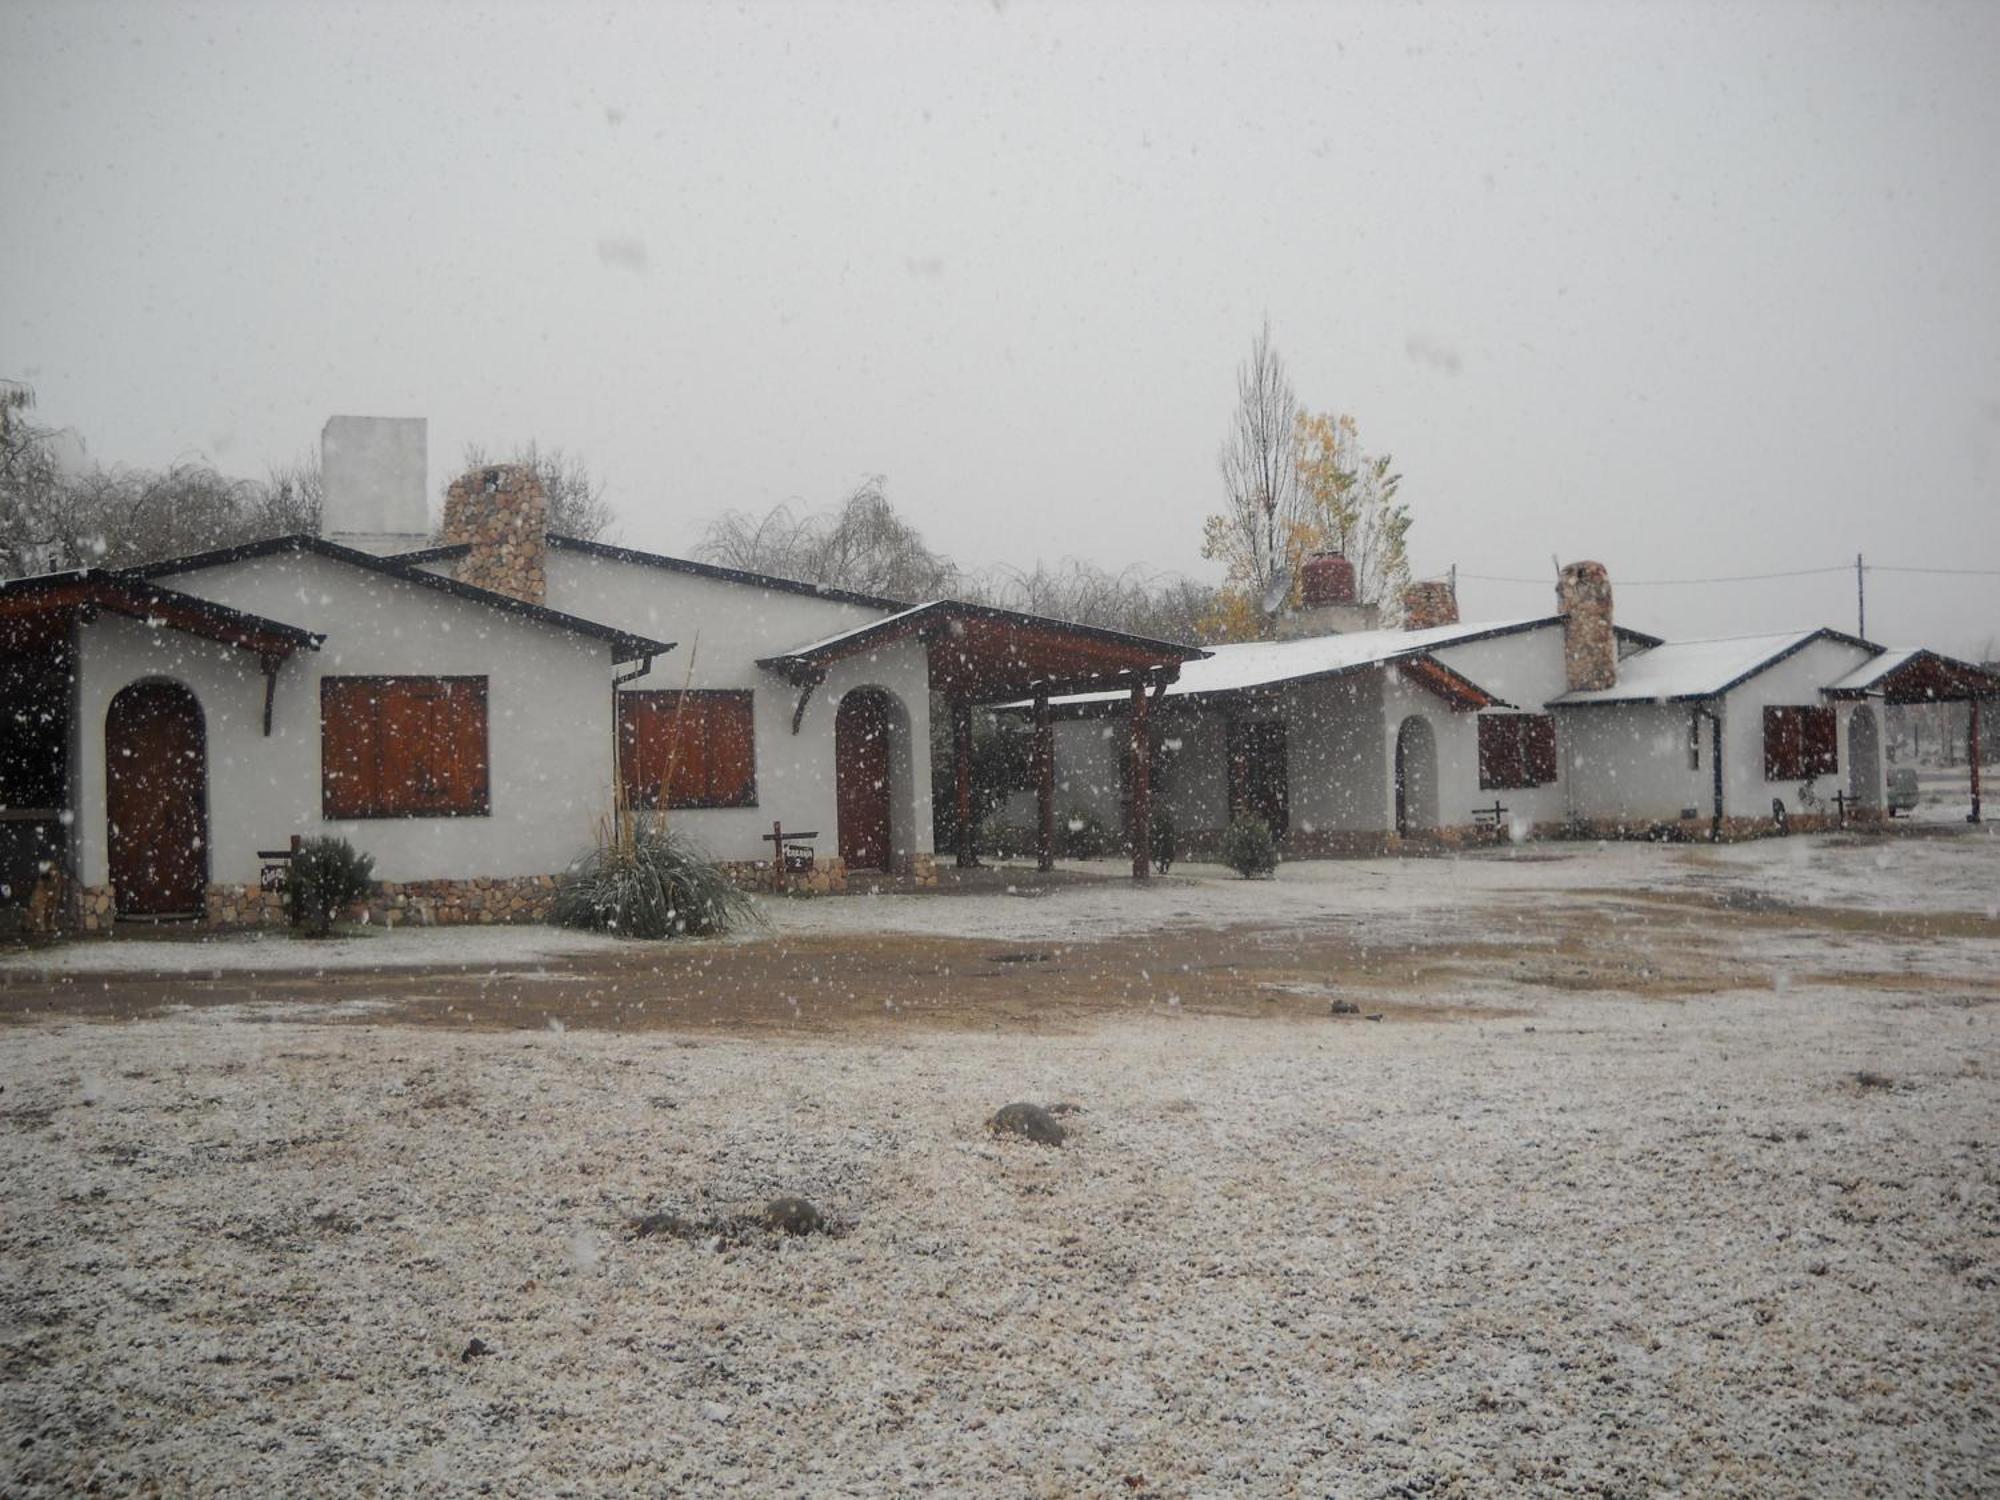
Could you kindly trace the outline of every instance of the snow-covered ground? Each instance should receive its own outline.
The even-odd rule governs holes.
[[[0,953],[0,971],[16,973],[155,973],[193,977],[236,972],[336,972],[368,968],[458,967],[480,969],[534,965],[556,959],[618,950],[620,940],[602,935],[540,926],[413,927],[378,928],[354,937],[328,941],[298,938],[283,930],[152,938],[129,935]]]
[[[1797,977],[1664,1002],[1492,976],[1439,996],[1438,1020],[1257,1020],[1160,1011],[1063,1033],[906,1029],[787,1039],[385,1026],[357,1003],[334,1015],[215,1009],[124,1023],[44,1021],[7,1030],[0,1073],[0,1494],[238,1494],[1349,1495],[1980,1494],[2000,1489],[2000,1144],[1999,932],[1964,888],[1995,889],[2000,842],[1980,837],[1776,841],[1717,850],[1579,846],[1473,859],[1289,866],[1277,881],[1065,888],[1041,897],[898,897],[786,904],[780,923],[899,922],[907,898],[951,929],[959,908],[1055,913],[1124,933],[1218,900],[1373,924],[1401,911],[1587,915],[1644,890],[1770,894],[1813,910],[1958,912],[1951,966],[1922,971],[1906,934],[1746,925],[1741,941]],[[802,1192],[835,1217],[838,1237],[731,1246],[625,1234],[637,1213],[729,1214]],[[1074,1138],[1060,1152],[993,1141],[982,1121],[1010,1099],[1074,1102]]]

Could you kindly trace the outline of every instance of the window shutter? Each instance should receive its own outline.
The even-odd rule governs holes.
[[[1796,710],[1779,706],[1768,706],[1763,710],[1765,761],[1765,777],[1767,781],[1797,779],[1799,775],[1801,736]]]
[[[1803,774],[1809,776],[1834,774],[1838,768],[1837,722],[1834,710],[1826,706],[1814,706],[1800,710]]]
[[[1529,785],[1542,785],[1555,782],[1558,778],[1558,760],[1554,718],[1549,715],[1530,715],[1523,718],[1524,758]]]

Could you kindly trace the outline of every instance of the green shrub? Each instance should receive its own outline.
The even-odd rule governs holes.
[[[1234,819],[1225,832],[1222,844],[1223,861],[1245,879],[1273,875],[1278,861],[1277,846],[1268,826],[1261,818],[1245,814]]]
[[[1153,870],[1162,875],[1169,871],[1176,857],[1176,831],[1171,817],[1165,810],[1156,808],[1152,811],[1150,821],[1150,857]]]
[[[1087,808],[1075,807],[1058,819],[1057,833],[1064,858],[1081,860],[1091,860],[1105,858],[1113,849],[1113,841],[1102,820]]]
[[[336,837],[317,837],[303,840],[287,865],[285,886],[288,921],[318,936],[329,935],[334,918],[347,907],[367,896],[372,882],[373,856],[358,852],[347,840]]]
[[[650,939],[719,934],[759,916],[753,903],[705,853],[673,833],[643,817],[635,819],[622,834],[608,830],[598,846],[573,865],[560,884],[552,908],[552,920],[558,925]]]
[[[995,858],[1012,859],[1030,857],[1036,853],[1036,835],[1034,829],[1010,823],[996,816],[988,819],[980,825],[977,843],[980,851]]]

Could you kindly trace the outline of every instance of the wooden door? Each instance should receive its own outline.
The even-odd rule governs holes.
[[[1230,720],[1227,730],[1231,817],[1247,813],[1262,820],[1275,838],[1283,838],[1288,829],[1289,809],[1287,738],[1285,722],[1278,720]]]
[[[878,691],[862,690],[844,696],[836,717],[836,770],[839,855],[850,869],[888,870],[891,854],[889,712],[886,697]]]
[[[151,682],[129,685],[112,700],[105,723],[108,857],[117,913],[128,916],[196,915],[203,910],[207,865],[205,733],[200,707],[189,690],[176,684]]]

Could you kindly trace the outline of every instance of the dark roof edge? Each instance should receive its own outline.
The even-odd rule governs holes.
[[[1827,627],[1821,627],[1804,636],[1794,643],[1751,667],[1712,692],[1698,695],[1682,695],[1670,701],[1685,701],[1726,695],[1745,682],[1797,654],[1816,642],[1825,639],[1867,650],[1871,657],[1883,654],[1885,648],[1859,637]]]
[[[601,558],[722,581],[898,613],[912,607],[907,601],[888,599],[830,585],[823,585],[639,550],[551,532],[547,539],[552,546]]]
[[[1208,658],[1212,653],[1205,648],[1168,642],[1124,632],[1001,607],[954,600],[937,600],[902,610],[894,616],[862,625],[804,649],[777,653],[757,659],[760,667],[785,675],[793,665],[809,663],[824,656],[837,659],[860,648],[878,632],[920,632],[930,618],[972,617],[1001,623],[1014,622],[1030,626],[1045,627],[1110,644],[1158,654],[1171,654],[1178,663]]]
[[[132,589],[143,601],[169,604],[223,624],[265,632],[291,641],[297,646],[317,650],[325,638],[325,634],[166,587],[120,571],[85,567],[67,572],[0,581],[0,595],[27,595],[76,584],[104,584]]]
[[[471,543],[447,543],[390,555],[393,560],[410,565],[419,565],[432,562],[461,559],[471,552]]]
[[[615,662],[660,655],[672,650],[676,643],[659,641],[426,571],[398,557],[381,557],[300,532],[122,570],[123,576],[146,580],[289,552],[307,552],[523,617],[534,622],[611,643]]]

